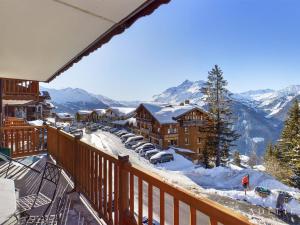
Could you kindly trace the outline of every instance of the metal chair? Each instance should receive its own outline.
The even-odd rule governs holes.
[[[47,205],[47,206],[42,214],[44,217],[50,207],[53,203],[55,199],[61,173],[61,168],[58,166],[50,162],[46,162],[42,175],[41,180],[36,193],[31,195],[25,196],[18,199],[17,203],[19,207],[18,212],[18,214],[27,211],[43,206]],[[42,187],[45,186],[52,191],[52,195],[48,196],[46,194],[42,193]]]
[[[59,225],[63,224],[66,218],[66,215],[64,215],[64,212],[67,206],[68,200],[68,194],[66,191],[61,197],[57,197],[56,199],[57,203],[55,211],[55,214],[43,215],[30,215],[30,213],[26,212],[23,215],[20,219],[19,222],[20,225],[40,225],[44,224],[51,225]]]

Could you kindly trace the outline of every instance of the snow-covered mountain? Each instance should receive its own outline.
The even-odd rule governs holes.
[[[267,144],[272,141],[273,142],[277,140],[281,131],[282,125],[288,111],[295,98],[300,99],[300,85],[295,85],[279,90],[273,90],[269,89],[259,90],[253,90],[232,95],[233,103],[233,110],[237,121],[235,125],[241,136],[237,143],[237,147],[241,153],[247,154],[254,148],[260,156],[263,153]],[[177,104],[186,100],[190,100],[190,102],[205,106],[203,99],[203,95],[201,91],[205,83],[204,81],[192,81],[186,80],[177,86],[169,88],[164,91],[160,94],[154,95],[152,100],[156,102]]]
[[[117,101],[116,101],[104,96],[100,95],[96,95],[79,88],[74,88],[56,89],[41,87],[41,90],[48,91],[51,97],[51,101],[55,104],[57,112],[67,112],[73,114],[80,110],[86,109],[107,108],[110,106],[125,106]]]
[[[254,91],[250,91],[241,93],[235,95],[236,98],[238,98],[246,103],[250,104],[259,109],[267,113],[267,117],[274,118],[284,121],[286,114],[288,110],[292,104],[294,99],[300,99],[300,85],[292,85],[280,90],[270,90],[270,89]]]
[[[156,95],[153,96],[153,102],[172,103],[170,104],[178,103],[182,102],[188,99],[189,100],[193,103],[197,103],[201,102],[203,95],[200,90],[204,85],[206,83],[203,81],[197,81],[193,82],[188,80],[185,80],[182,84],[178,85],[179,86],[169,88],[160,94]]]

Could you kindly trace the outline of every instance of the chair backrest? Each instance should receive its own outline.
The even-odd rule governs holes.
[[[43,180],[47,180],[57,186],[58,185],[61,173],[61,168],[58,166],[50,162],[47,162],[44,169],[42,179],[42,183],[43,181]]]

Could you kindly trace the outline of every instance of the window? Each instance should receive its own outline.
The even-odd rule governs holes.
[[[201,148],[198,148],[198,153],[201,153]]]
[[[169,140],[170,145],[172,146],[176,146],[177,144],[177,140],[175,139],[173,140]]]
[[[185,137],[185,145],[189,145],[189,138],[187,137]]]
[[[201,138],[199,137],[197,137],[197,142],[198,144],[201,143]]]
[[[188,131],[188,127],[184,127],[184,132],[187,133],[188,133],[189,129]]]
[[[160,133],[160,128],[157,128],[157,132]]]

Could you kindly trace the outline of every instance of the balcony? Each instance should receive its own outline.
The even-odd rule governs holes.
[[[39,96],[39,82],[35,81],[30,81],[14,79],[3,79],[3,99],[10,100],[38,100]]]
[[[71,212],[67,214],[68,224],[75,224],[80,223],[80,219],[90,219],[90,224],[99,224],[100,219],[106,224],[143,224],[146,215],[149,222],[146,224],[153,224],[155,220],[162,224],[191,224],[230,225],[237,224],[242,225],[251,224],[248,220],[239,214],[203,197],[177,187],[164,181],[159,177],[131,164],[128,156],[114,156],[92,146],[73,136],[53,127],[47,126],[25,126],[17,127],[2,128],[4,146],[11,148],[12,158],[37,155],[41,158],[33,167],[38,169],[42,167],[46,160],[51,160],[62,168],[64,173],[63,184],[68,184],[68,189],[80,194],[74,197],[72,204]],[[16,186],[20,188],[21,192],[25,193],[28,188],[36,186],[27,179],[36,180],[29,174],[25,174],[21,180],[16,182]],[[88,208],[92,209],[97,218],[94,218]],[[0,164],[0,172],[6,166]],[[49,155],[41,157],[42,152]],[[26,183],[30,186],[21,185]],[[80,200],[84,200],[85,204]]]

